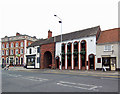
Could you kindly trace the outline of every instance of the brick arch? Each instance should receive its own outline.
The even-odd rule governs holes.
[[[40,61],[40,68],[42,69],[46,68],[44,66],[44,53],[48,51],[51,53],[52,57],[52,68],[55,67],[55,43],[51,43],[47,44],[44,44],[40,46],[40,51],[41,49],[40,54],[40,58],[41,56]]]

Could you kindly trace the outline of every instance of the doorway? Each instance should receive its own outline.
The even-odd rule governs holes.
[[[44,68],[52,68],[52,56],[51,52],[47,51],[44,53]]]
[[[89,69],[94,69],[95,63],[95,56],[92,54],[90,54],[89,57]]]
[[[56,68],[59,69],[59,65],[60,61],[58,55],[56,58]]]

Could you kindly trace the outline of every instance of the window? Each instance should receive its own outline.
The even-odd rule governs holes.
[[[40,57],[37,57],[37,63],[40,63]]]
[[[16,49],[16,54],[18,54],[18,49]]]
[[[31,44],[29,41],[28,46]]]
[[[23,42],[21,42],[21,47],[23,47]]]
[[[12,42],[11,44],[11,48],[13,48],[14,47]]]
[[[112,51],[112,46],[110,45],[105,45],[104,47],[104,51]]]
[[[32,53],[32,49],[30,47],[29,51],[30,55]]]
[[[37,53],[40,53],[40,47],[37,47]]]
[[[97,63],[101,63],[101,58],[97,58]]]
[[[9,50],[6,50],[6,55],[10,54],[9,53]]]
[[[18,47],[18,43],[16,43],[16,47]]]
[[[2,55],[4,55],[4,50],[2,50]]]
[[[23,54],[23,49],[21,49],[21,54]]]
[[[5,48],[5,45],[3,43],[2,48]]]
[[[13,55],[13,50],[11,50],[11,55]]]
[[[6,47],[7,45],[7,48],[9,48],[9,44],[7,43]]]

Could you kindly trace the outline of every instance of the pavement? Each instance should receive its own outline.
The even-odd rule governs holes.
[[[23,67],[10,67],[9,70],[10,72],[10,70],[19,71],[35,72],[46,73],[62,74],[79,75],[90,76],[105,77],[109,77],[116,78],[120,79],[120,72],[116,71],[105,71],[107,72],[100,71],[96,70],[98,71],[92,70],[66,70],[52,69],[27,69]]]

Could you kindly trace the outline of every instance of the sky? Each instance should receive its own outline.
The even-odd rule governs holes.
[[[62,34],[67,33],[84,29],[100,25],[101,29],[101,30],[105,30],[115,28],[119,27],[118,26],[118,1],[120,0],[0,0],[0,38],[2,38],[5,36],[15,36],[16,32],[18,32],[22,34],[26,34],[31,36],[35,36],[38,38],[47,38],[48,34],[48,30],[51,30],[53,36],[60,35],[61,33],[61,26],[58,18],[53,15],[55,15],[59,16],[62,20]]]

